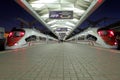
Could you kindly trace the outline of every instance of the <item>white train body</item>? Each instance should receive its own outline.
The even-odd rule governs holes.
[[[70,40],[76,40],[77,42],[82,41],[87,41],[91,44],[95,46],[99,46],[107,48],[117,48],[118,46],[118,41],[116,40],[116,36],[117,36],[115,32],[113,31],[115,30],[107,29],[93,28],[89,28],[87,29],[75,36],[69,39]]]
[[[30,28],[20,28],[22,29],[17,29],[10,32],[8,38],[7,37],[7,42],[6,49],[14,49],[19,48],[26,47],[31,45],[31,42],[41,41],[41,43],[45,42],[50,39],[51,40],[56,40],[56,39],[50,36],[44,34],[40,32],[40,31],[33,28],[34,29]]]

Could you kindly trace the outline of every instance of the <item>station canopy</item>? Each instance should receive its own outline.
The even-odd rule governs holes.
[[[58,36],[59,39],[64,39],[72,33],[76,28],[80,26],[85,19],[94,11],[103,3],[103,0],[17,0],[15,1],[19,4],[34,17],[41,23],[50,30],[57,36]]]

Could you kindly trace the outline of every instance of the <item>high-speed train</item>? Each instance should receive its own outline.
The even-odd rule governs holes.
[[[51,40],[56,40],[56,39],[50,36],[43,34],[38,30],[34,28],[21,28],[19,29],[15,29],[10,32],[7,38],[6,50],[7,49],[14,49],[19,48],[26,47],[30,45],[33,40],[34,42],[39,40],[40,41],[44,41],[48,40],[53,41]]]
[[[107,48],[111,48],[118,49],[120,46],[120,31],[115,31],[117,30],[103,28],[93,27],[94,28],[90,27],[88,28],[82,32],[75,36],[69,39],[69,40],[73,40],[82,41],[80,40],[85,41],[83,40],[88,41],[91,43],[93,44],[91,45],[98,46],[99,46]]]

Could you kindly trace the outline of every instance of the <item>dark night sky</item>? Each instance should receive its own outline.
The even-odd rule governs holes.
[[[15,19],[18,17],[20,17],[28,21],[29,22],[35,20],[35,19],[22,8],[13,0],[1,0],[0,5],[0,11],[1,9],[0,14],[0,25],[1,27],[5,27],[6,29],[6,31],[8,31],[12,29],[12,27],[19,27],[20,23],[21,22]],[[112,19],[108,21],[108,23],[118,20],[120,20],[120,0],[106,0],[93,14],[88,17],[90,19],[94,21],[99,19],[103,17],[106,17],[115,18],[117,19],[113,19],[112,21]],[[39,22],[37,25],[38,26],[42,26]]]

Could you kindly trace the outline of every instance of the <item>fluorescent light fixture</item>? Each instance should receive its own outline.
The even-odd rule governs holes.
[[[91,0],[85,0],[83,1],[89,2],[93,1]]]
[[[59,26],[56,24],[49,27],[52,27],[50,28],[57,27]]]
[[[40,4],[36,3],[38,4],[32,4],[30,5],[34,8],[41,8],[45,6],[45,4]]]
[[[60,1],[56,0],[38,0],[33,2],[31,3],[58,3]]]
[[[74,22],[77,23],[79,20],[75,18],[71,20]]]
[[[70,26],[74,26],[76,25],[70,22],[69,22],[64,23]]]
[[[48,24],[52,24],[56,22],[56,20],[52,20],[47,23]]]
[[[49,16],[49,14],[45,14],[40,17],[42,18],[48,18]]]
[[[75,8],[74,8],[74,12],[80,14],[82,14],[86,11],[81,9]]]

